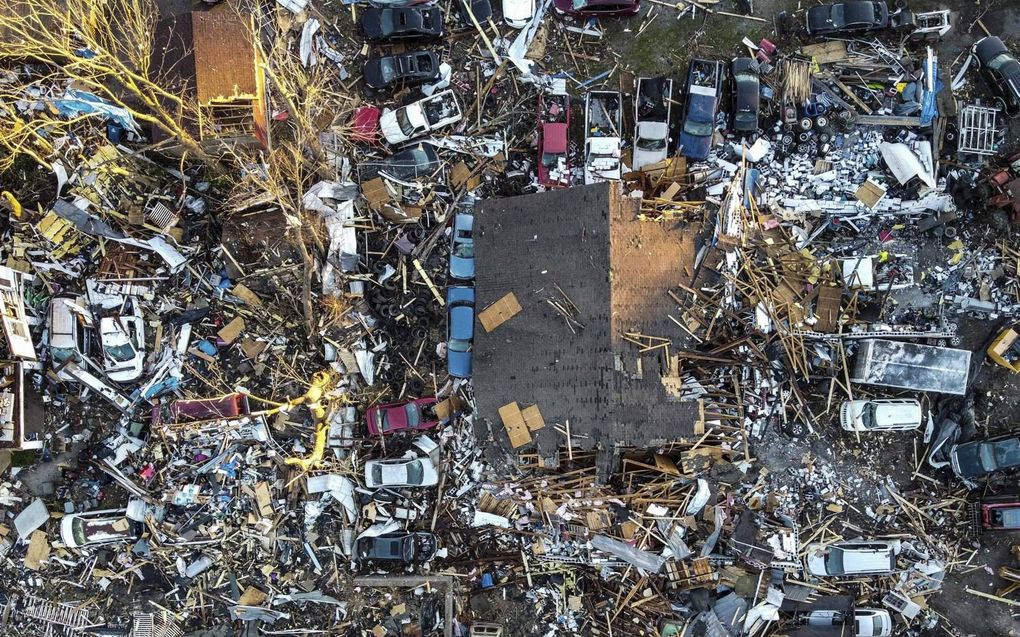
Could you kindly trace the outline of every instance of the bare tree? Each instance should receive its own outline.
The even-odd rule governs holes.
[[[337,70],[327,63],[307,66],[302,63],[295,49],[296,43],[293,38],[284,36],[267,43],[258,37],[260,30],[256,25],[255,41],[260,45],[260,56],[274,102],[287,113],[284,124],[275,129],[269,149],[241,153],[235,149],[234,156],[239,163],[259,162],[265,170],[257,175],[252,173],[232,185],[232,197],[236,200],[273,200],[287,219],[287,231],[300,255],[304,269],[301,296],[305,327],[310,338],[315,334],[316,314],[312,291],[315,276],[326,255],[320,216],[305,209],[302,195],[318,180],[337,180],[337,170],[332,161],[333,151],[351,151],[346,141],[349,131],[347,124],[359,99],[346,91],[340,83]],[[322,142],[322,134],[327,134],[335,143],[328,149]],[[332,315],[336,309],[330,304],[325,314]]]
[[[159,68],[154,67],[151,51],[156,31],[158,8],[153,0],[6,0],[0,8],[0,63],[32,62],[48,70],[40,79],[51,84],[60,81],[70,82],[127,111],[137,120],[154,126],[175,139],[189,152],[200,157],[205,156],[196,132],[185,123],[199,120],[197,102],[175,92]],[[69,129],[75,122],[36,114],[40,120],[29,123],[12,108],[0,109],[0,145],[9,150],[29,154],[37,161],[44,158],[47,149],[37,133],[44,126],[51,138],[55,132]],[[7,86],[7,91],[16,93],[19,85]]]

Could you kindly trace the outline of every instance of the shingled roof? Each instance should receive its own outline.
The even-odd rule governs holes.
[[[476,262],[476,307],[480,310],[513,291],[523,311],[488,333],[478,324],[474,344],[474,389],[481,422],[488,420],[498,441],[510,448],[497,410],[506,403],[537,404],[546,423],[564,425],[569,418],[574,448],[611,448],[616,445],[647,447],[669,440],[693,435],[697,412],[697,402],[681,401],[668,391],[661,376],[670,375],[664,348],[644,354],[623,335],[632,332],[669,339],[674,355],[683,333],[667,316],[676,309],[666,291],[689,278],[694,251],[693,235],[665,224],[635,220],[640,200],[622,197],[617,184],[600,184],[511,198],[484,200],[477,209],[474,229]],[[532,433],[541,455],[551,455],[565,440],[551,425]],[[548,300],[562,300],[564,295],[578,307],[576,319],[585,327],[572,329]]]
[[[153,46],[154,68],[167,75],[178,85],[177,89],[194,94],[203,106],[214,100],[256,96],[258,91],[255,63],[255,55],[250,28],[227,1],[208,8],[166,18],[158,23]]]

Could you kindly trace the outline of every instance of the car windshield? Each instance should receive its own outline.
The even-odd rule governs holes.
[[[386,432],[390,430],[391,424],[387,415],[387,410],[379,410],[379,427],[382,432]]]
[[[76,358],[74,348],[69,348],[51,347],[51,354],[54,362],[61,363]]]
[[[420,422],[420,414],[417,405],[413,403],[408,403],[404,408],[407,419],[408,426],[412,428],[416,427]]]
[[[991,443],[986,443],[979,446],[979,456],[982,467],[985,471],[994,471],[998,466],[996,460],[995,445]]]
[[[120,345],[106,346],[105,345],[104,350],[111,359],[118,362],[126,362],[132,360],[135,355],[135,350],[128,342]]]
[[[830,574],[842,574],[844,569],[843,564],[843,551],[838,548],[831,548],[825,557],[825,561],[826,571]]]
[[[844,8],[842,3],[837,3],[831,6],[830,20],[833,28],[841,28],[845,26],[844,15]]]
[[[382,465],[379,463],[377,463],[372,466],[372,473],[373,483],[378,485],[382,483],[383,469]]]
[[[396,111],[396,118],[399,126],[404,135],[409,137],[414,134],[414,128],[407,115],[407,109],[400,109]]]
[[[462,352],[467,352],[470,347],[470,342],[466,340],[458,339],[450,339],[448,346],[449,351]]]
[[[696,122],[689,119],[684,125],[684,131],[690,135],[698,137],[706,137],[712,135],[713,127],[712,123],[706,122]]]
[[[87,543],[87,539],[85,529],[86,527],[85,520],[79,517],[75,517],[71,522],[71,529],[74,540],[79,546],[81,546]]]
[[[742,111],[737,113],[735,117],[735,121],[739,124],[743,124],[752,125],[756,123],[757,119],[757,113],[752,111]]]
[[[734,76],[736,81],[738,85],[752,85],[756,83],[756,78],[753,74],[747,73],[739,73]]]
[[[665,139],[656,139],[638,138],[636,145],[640,148],[646,150],[662,150],[666,148],[667,143]]]
[[[473,258],[473,243],[459,243],[454,250],[453,253],[454,256],[462,258]]]
[[[861,415],[861,421],[864,426],[870,428],[875,426],[876,422],[876,418],[877,406],[873,403],[869,403],[863,408]]]
[[[411,461],[407,466],[407,483],[416,485],[422,483],[424,475],[424,469],[420,460]]]
[[[995,443],[994,456],[995,461],[1000,468],[1012,467],[1020,465],[1020,440],[1016,439],[1011,439]]]
[[[384,83],[392,82],[396,76],[395,67],[392,59],[383,59],[380,63],[379,67],[380,71],[380,75]]]
[[[559,158],[566,156],[562,153],[556,153],[544,152],[542,156],[542,164],[547,167],[553,167],[557,165]]]
[[[1007,52],[1002,52],[990,60],[986,65],[990,70],[999,71],[1002,66],[1012,59],[1011,55]]]

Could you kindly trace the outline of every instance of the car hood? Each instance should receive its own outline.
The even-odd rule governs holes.
[[[711,146],[712,135],[704,136],[695,136],[683,131],[680,136],[681,151],[684,156],[696,160],[703,160],[707,159]]]
[[[467,352],[448,351],[448,371],[451,376],[462,378],[470,378],[472,371],[472,352]]]
[[[808,547],[806,562],[809,573],[816,575],[828,575],[825,566],[825,558],[826,552],[825,548],[819,545],[813,545]]]
[[[533,0],[503,0],[502,5],[503,17],[507,22],[516,23],[521,23],[530,20],[534,13],[535,8]]]

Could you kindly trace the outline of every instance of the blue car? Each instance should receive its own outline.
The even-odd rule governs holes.
[[[682,156],[701,162],[708,157],[715,128],[715,120],[720,103],[723,76],[725,72],[722,62],[716,61],[694,59],[691,63],[687,85],[687,106],[679,140]]]
[[[448,340],[447,345],[448,371],[451,376],[459,378],[470,378],[472,371],[472,353],[471,349],[473,337],[475,293],[473,287],[457,286],[448,287],[447,295],[448,315]]]
[[[455,215],[453,229],[451,251],[449,265],[451,278],[461,280],[472,280],[475,276],[475,267],[472,232],[474,218],[472,214],[460,213]]]

